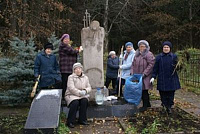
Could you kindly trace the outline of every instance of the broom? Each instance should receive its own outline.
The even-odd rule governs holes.
[[[40,75],[39,75],[36,82],[35,83],[35,84],[31,93],[31,97],[32,99],[35,95],[38,84],[40,77]]]

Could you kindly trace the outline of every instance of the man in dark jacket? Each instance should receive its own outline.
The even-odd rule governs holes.
[[[151,77],[150,83],[153,83],[155,78],[157,77],[157,90],[159,90],[160,95],[162,103],[162,106],[166,109],[169,114],[171,114],[171,108],[174,103],[174,96],[175,90],[180,89],[180,84],[177,72],[176,73],[177,56],[171,52],[172,44],[171,42],[167,41],[166,40],[163,44],[163,53],[159,54],[156,58],[156,61],[153,70],[152,79]]]
[[[111,83],[112,80],[112,86],[114,90],[115,88],[115,87],[118,75],[119,63],[119,59],[116,55],[115,51],[111,51],[109,54],[109,56],[107,61],[107,65],[106,80],[105,85],[108,89],[110,83]]]
[[[42,89],[56,88],[60,88],[61,81],[60,72],[57,60],[56,61],[56,57],[53,53],[52,55],[53,45],[50,43],[44,45],[44,51],[41,52],[36,56],[34,68],[34,75],[36,78],[40,75],[41,76],[39,82],[39,87]]]

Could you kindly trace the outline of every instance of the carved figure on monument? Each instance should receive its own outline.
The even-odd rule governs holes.
[[[105,34],[104,29],[103,27],[100,27],[100,25],[98,21],[92,21],[89,26],[90,27],[83,28],[81,32],[81,42],[84,50],[83,55],[83,62],[85,73],[89,78],[91,85],[93,89],[97,87],[103,87],[104,85],[104,81],[103,62],[103,47]]]

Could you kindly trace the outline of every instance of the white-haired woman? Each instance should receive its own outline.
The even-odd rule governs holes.
[[[138,50],[137,48],[136,52],[132,65],[131,70],[131,74],[142,74],[143,76],[143,84],[142,89],[143,87],[142,96],[143,106],[138,110],[142,112],[147,110],[147,107],[151,107],[149,96],[148,90],[151,89],[153,89],[153,85],[150,82],[151,77],[152,75],[153,67],[155,63],[155,58],[151,51],[150,53],[150,48],[149,43],[145,40],[140,40],[138,43]]]
[[[119,59],[116,55],[115,51],[110,51],[107,62],[107,65],[106,78],[105,86],[108,88],[110,83],[111,83],[112,80],[112,86],[114,90],[115,88],[115,87],[118,75],[119,63]]]
[[[67,89],[65,95],[65,99],[69,108],[69,111],[67,121],[67,126],[71,128],[75,127],[74,126],[77,111],[79,110],[79,124],[84,125],[89,125],[87,121],[87,110],[89,98],[89,93],[91,90],[91,86],[90,86],[88,77],[84,74],[83,73],[83,68],[81,64],[79,63],[75,63],[73,66],[73,74],[68,77]]]

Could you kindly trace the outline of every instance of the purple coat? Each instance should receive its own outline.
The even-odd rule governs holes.
[[[77,62],[77,58],[78,50],[73,49],[71,46],[63,44],[60,44],[59,49],[59,56],[60,72],[63,73],[72,73],[73,64]]]
[[[150,82],[151,76],[152,78],[152,73],[153,67],[155,63],[155,58],[153,54],[148,50],[147,50],[143,53],[141,54],[137,49],[131,68],[131,74],[142,74],[144,75],[143,80],[143,90],[153,89],[153,85]]]

